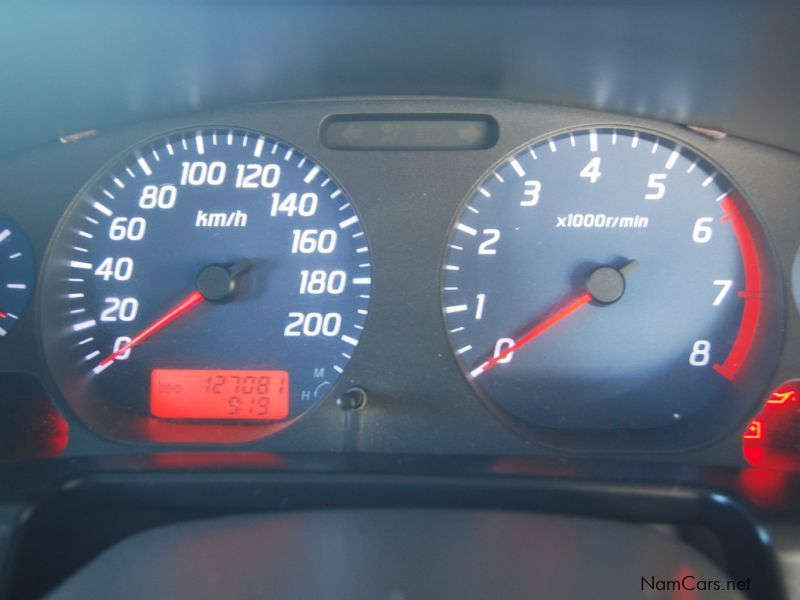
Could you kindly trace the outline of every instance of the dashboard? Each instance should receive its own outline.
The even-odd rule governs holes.
[[[508,510],[665,526],[730,576],[759,582],[745,597],[776,598],[794,590],[800,434],[800,148],[793,111],[800,83],[791,76],[773,78],[777,55],[784,66],[800,59],[791,30],[800,15],[743,4],[738,12],[710,4],[639,7],[584,3],[489,3],[278,4],[181,3],[10,9],[0,42],[21,58],[10,63],[0,160],[0,478],[4,524],[4,592],[14,597],[86,597],[96,561],[107,549],[133,535],[208,518],[338,509]],[[750,49],[722,48],[713,37],[721,31],[743,32],[748,22],[758,23]],[[631,32],[655,19],[656,55],[632,53],[643,41]],[[624,13],[629,33],[612,40],[602,26]],[[605,539],[650,547],[632,532],[602,530]],[[438,517],[402,516],[421,538]],[[240,32],[202,46],[189,32]],[[490,51],[474,42],[478,24],[489,22]],[[329,536],[315,518],[288,529]],[[688,28],[684,51],[673,35],[708,16],[713,26]],[[575,38],[572,57],[558,53],[565,31]],[[454,530],[482,530],[462,515],[453,520]],[[525,41],[517,34],[534,20],[541,35]],[[368,515],[361,522],[389,530],[392,522]],[[37,55],[36,42],[63,52]],[[154,560],[143,572],[157,574],[164,559]],[[548,528],[547,520],[520,527]]]

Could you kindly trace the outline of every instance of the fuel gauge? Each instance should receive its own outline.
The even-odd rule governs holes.
[[[0,337],[7,336],[24,310],[32,293],[35,277],[35,265],[32,250],[27,239],[20,229],[6,218],[0,216]]]

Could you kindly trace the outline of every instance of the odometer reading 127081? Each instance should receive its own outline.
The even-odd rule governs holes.
[[[443,264],[443,312],[453,349],[468,379],[492,409],[518,427],[549,443],[585,449],[651,449],[684,447],[709,441],[743,423],[769,380],[780,346],[781,294],[769,245],[747,201],[720,169],[681,143],[649,133],[627,129],[599,128],[568,132],[551,137],[508,156],[476,186],[455,220]]]
[[[329,392],[350,359],[366,319],[371,285],[369,249],[358,215],[344,191],[322,167],[291,146],[250,130],[216,128],[179,132],[145,144],[106,168],[83,189],[70,207],[51,246],[43,280],[42,335],[50,368],[68,404],[94,429],[118,439],[175,442],[231,442],[252,439],[284,425],[311,408]]]

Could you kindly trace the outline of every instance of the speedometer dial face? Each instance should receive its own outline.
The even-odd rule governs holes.
[[[345,192],[324,169],[292,146],[246,130],[208,129],[179,132],[143,145],[105,169],[75,198],[53,242],[43,279],[42,338],[51,370],[67,402],[93,429],[117,439],[174,442],[236,442],[256,438],[284,426],[312,407],[330,392],[355,350],[367,315],[371,283],[369,250],[360,220]]]
[[[638,449],[679,447],[710,441],[743,421],[766,385],[780,346],[781,294],[775,290],[774,263],[756,218],[735,185],[713,164],[677,142],[648,133],[624,129],[594,129],[569,132],[543,140],[505,159],[474,188],[454,223],[443,265],[443,313],[455,354],[469,380],[494,410],[513,424],[553,443],[579,447],[623,449],[633,442]]]

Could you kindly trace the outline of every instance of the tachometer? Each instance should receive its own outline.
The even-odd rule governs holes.
[[[118,439],[175,442],[231,442],[249,440],[282,427],[315,405],[329,392],[350,359],[366,319],[370,295],[371,269],[367,240],[351,201],[330,174],[294,147],[253,131],[216,128],[178,132],[142,145],[100,172],[73,201],[52,243],[43,278],[41,325],[44,347],[54,378],[69,405],[95,430]]]
[[[609,448],[675,448],[710,440],[742,422],[767,384],[780,344],[781,298],[771,255],[758,222],[741,193],[719,168],[678,142],[637,130],[601,128],[568,132],[545,139],[505,159],[477,185],[455,221],[443,265],[443,311],[454,351],[472,385],[502,416],[552,442],[576,447]]]

